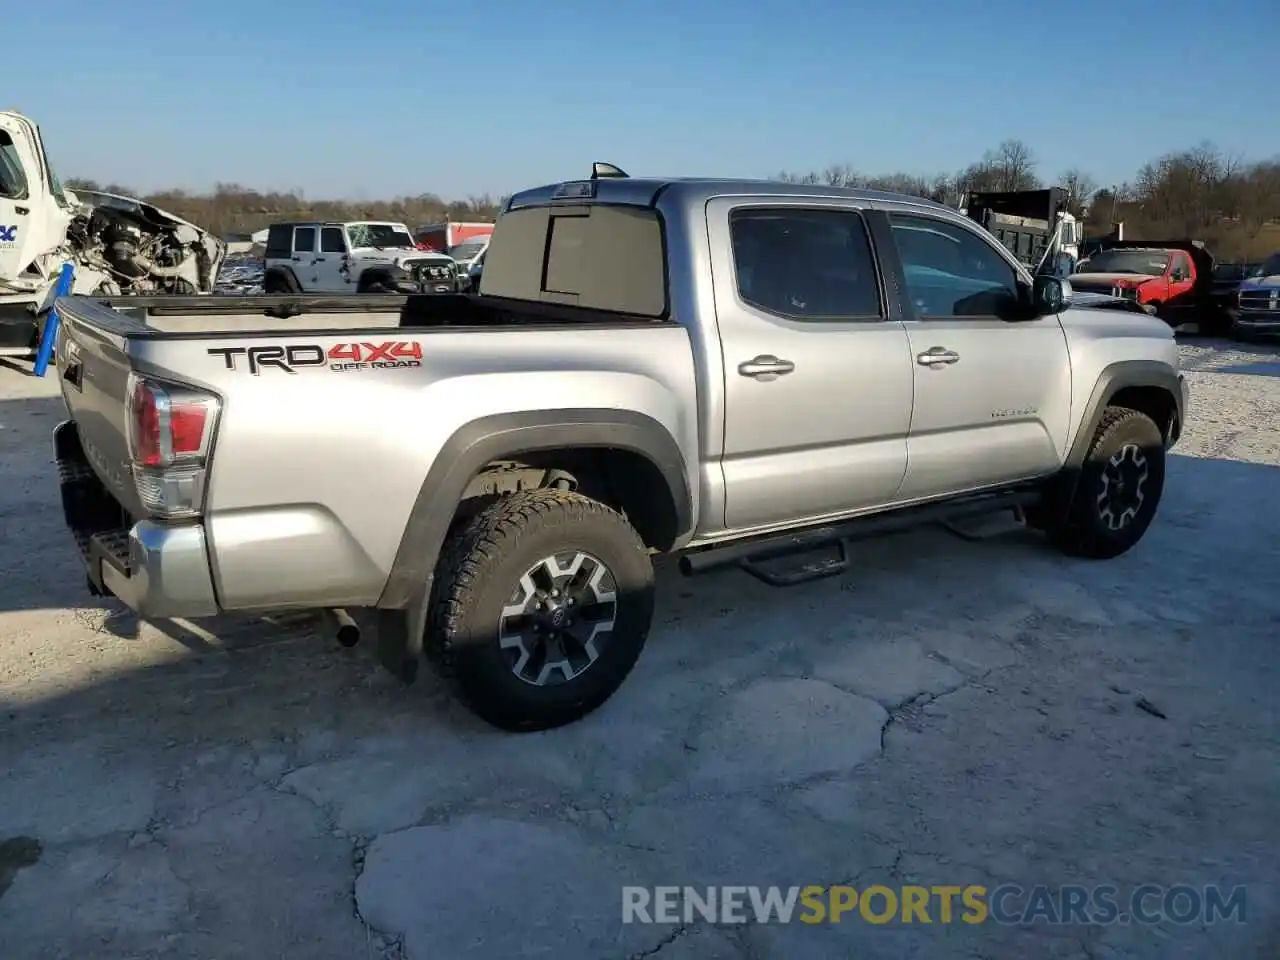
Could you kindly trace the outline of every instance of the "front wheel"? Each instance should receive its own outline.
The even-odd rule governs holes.
[[[1113,407],[1107,409],[1098,427],[1082,468],[1073,499],[1065,517],[1049,534],[1051,541],[1068,555],[1109,560],[1131,549],[1143,536],[1154,518],[1163,490],[1166,454],[1162,434],[1152,419],[1142,412],[1127,408]]]
[[[477,513],[446,545],[433,593],[426,645],[428,657],[470,708],[488,723],[506,730],[542,730],[567,724],[599,708],[621,685],[637,661],[648,635],[653,613],[653,571],[646,547],[626,520],[607,506],[578,494],[552,489],[538,489],[506,496]]]

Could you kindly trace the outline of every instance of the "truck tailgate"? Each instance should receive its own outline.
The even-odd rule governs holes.
[[[70,311],[61,310],[62,323],[55,362],[64,401],[77,427],[78,438],[86,460],[106,488],[132,517],[140,517],[143,513],[131,472],[128,435],[130,376],[129,359],[125,352],[125,337],[120,333],[104,329]]]

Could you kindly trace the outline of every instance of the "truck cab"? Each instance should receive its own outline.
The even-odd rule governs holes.
[[[56,280],[64,264],[74,266],[74,294],[210,294],[227,249],[223,241],[189,222],[138,199],[93,191],[74,193],[63,188],[50,163],[39,128],[31,119],[14,112],[0,112],[0,355],[27,356],[34,352],[43,318],[52,304]]]
[[[1174,327],[1189,321],[1201,322],[1211,313],[1214,260],[1201,242],[1181,240],[1177,241],[1117,241],[1081,263],[1070,278],[1073,288],[1083,292],[1100,293],[1135,301],[1153,309],[1156,314]]]
[[[265,255],[264,289],[267,294],[312,293],[457,293],[462,286],[454,260],[446,255],[419,250],[406,226],[402,223],[367,221],[341,223],[308,221],[276,223],[269,227]]]
[[[1232,329],[1233,335],[1242,340],[1265,336],[1270,337],[1280,336],[1280,250],[1255,267],[1241,282],[1237,294]]]
[[[39,129],[32,120],[14,112],[0,112],[0,350],[24,352],[31,346],[33,313],[44,310],[65,257],[61,254],[76,207],[76,200],[62,188],[48,161]]]

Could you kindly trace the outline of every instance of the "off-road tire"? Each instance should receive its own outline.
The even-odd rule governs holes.
[[[477,513],[449,538],[438,565],[424,642],[428,661],[472,711],[492,725],[508,731],[541,731],[573,722],[598,708],[617,691],[636,663],[647,638],[653,614],[654,581],[652,565],[644,543],[624,517],[603,504],[576,493],[546,488],[506,495]],[[522,575],[544,557],[580,551],[599,559],[609,569],[615,584],[614,630],[598,656],[582,673],[555,685],[536,686],[517,677],[499,645],[500,616]]]
[[[1154,518],[1162,495],[1166,460],[1163,438],[1160,430],[1152,419],[1140,411],[1122,407],[1109,407],[1104,413],[1085,458],[1073,498],[1063,519],[1046,531],[1051,542],[1067,555],[1095,559],[1111,559],[1126,552],[1139,542]],[[1131,519],[1119,529],[1111,529],[1099,504],[1105,485],[1104,476],[1109,460],[1131,446],[1136,446],[1144,458],[1146,470],[1142,502]]]

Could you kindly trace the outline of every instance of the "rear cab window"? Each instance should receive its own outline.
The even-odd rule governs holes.
[[[483,295],[567,305],[657,319],[666,318],[668,310],[664,232],[660,214],[650,207],[597,203],[523,207],[507,211],[500,217],[485,255],[482,288]]]

